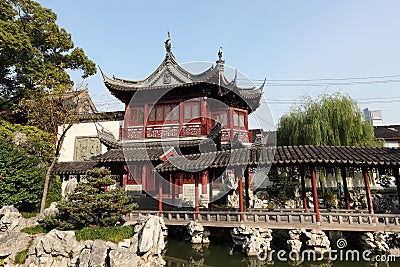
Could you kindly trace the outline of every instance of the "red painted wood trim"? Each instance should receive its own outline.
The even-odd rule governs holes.
[[[370,214],[374,214],[373,202],[372,201],[372,196],[371,192],[369,179],[368,174],[368,170],[365,166],[364,168],[363,166],[362,171],[364,179],[366,194],[368,209],[368,210]]]
[[[311,175],[312,183],[313,194],[314,206],[314,213],[316,213],[316,221],[319,225],[320,221],[320,215],[319,210],[318,195],[317,191],[316,174],[315,168],[314,166],[310,166]]]
[[[199,187],[198,174],[196,174],[194,178],[195,180],[195,210],[196,214],[195,212],[195,218],[197,222],[199,214]]]
[[[239,212],[241,212],[240,217],[240,221],[243,222],[244,218],[244,213],[243,215],[244,210],[243,199],[243,184],[242,177],[239,177],[238,183],[239,205]]]

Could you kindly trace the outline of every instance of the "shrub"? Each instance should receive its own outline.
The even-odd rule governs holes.
[[[9,205],[13,205],[21,211],[32,211],[37,209],[40,199],[42,193],[45,171],[37,158],[29,155],[22,149],[8,142],[0,142],[0,189],[0,206]]]
[[[57,228],[65,230],[70,229],[81,229],[90,226],[97,226],[106,227],[115,226],[121,220],[121,216],[130,212],[137,207],[137,203],[127,204],[128,198],[121,189],[105,190],[106,187],[115,183],[115,180],[110,177],[110,171],[103,168],[88,171],[85,180],[79,183],[73,193],[69,194],[66,198],[60,201],[57,206],[59,212],[55,215],[46,217],[44,221],[46,228]]]
[[[84,240],[95,240],[97,239],[105,241],[111,241],[117,243],[129,238],[133,236],[134,232],[133,226],[116,226],[118,227],[102,228],[86,227],[80,230],[75,230],[76,239],[79,241]]]

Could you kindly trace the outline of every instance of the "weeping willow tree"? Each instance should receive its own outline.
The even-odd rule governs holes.
[[[292,108],[291,112],[281,117],[277,131],[277,141],[278,145],[318,145],[341,146],[379,146],[381,143],[374,140],[374,131],[373,127],[369,122],[363,121],[361,112],[356,102],[347,95],[338,93],[331,95],[323,94],[313,101],[310,97],[304,97],[303,101]]]

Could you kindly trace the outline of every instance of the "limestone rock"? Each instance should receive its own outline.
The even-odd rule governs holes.
[[[164,250],[165,246],[164,237],[162,233],[162,228],[166,226],[162,218],[155,216],[150,216],[139,234],[138,251],[142,254],[156,254],[160,255],[162,250]]]
[[[194,244],[206,244],[210,243],[208,236],[210,235],[210,232],[203,227],[201,223],[195,221],[191,221],[187,226],[189,236],[191,237],[191,243]]]
[[[306,243],[308,249],[314,250],[317,254],[322,254],[327,251],[330,251],[330,243],[329,239],[325,233],[323,231],[319,230],[312,230],[308,232],[304,230],[303,232],[308,239]]]
[[[26,249],[28,245],[32,238],[28,235],[20,232],[18,231],[11,231],[6,234],[0,237],[0,258],[5,258],[5,266],[11,266],[14,262],[15,257],[17,253]]]
[[[271,250],[270,242],[272,241],[272,230],[264,228],[250,228],[243,225],[232,229],[231,232],[232,239],[235,245],[240,246],[243,252],[248,256],[257,256],[261,253],[266,252]]]
[[[300,239],[301,237],[302,231],[298,229],[294,229],[289,231],[289,236],[290,240],[287,240],[287,243],[290,251],[294,251],[298,253],[302,252],[301,251],[302,243]]]
[[[0,234],[15,230],[19,230],[25,227],[26,223],[25,221],[26,221],[15,207],[11,205],[12,206],[5,206],[0,209]]]
[[[389,245],[387,244],[388,240],[389,234],[388,234],[384,232],[365,232],[367,233],[362,233],[360,236],[360,242],[364,248],[364,249],[382,253],[388,253],[390,249]]]

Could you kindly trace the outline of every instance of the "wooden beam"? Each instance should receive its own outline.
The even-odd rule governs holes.
[[[350,210],[350,197],[348,189],[347,179],[346,168],[343,164],[341,167],[341,173],[343,185],[345,201],[347,210],[351,211]]]
[[[311,177],[312,181],[313,196],[314,206],[314,212],[316,215],[316,220],[317,224],[320,224],[320,215],[319,211],[318,194],[317,190],[316,173],[315,168],[314,166],[310,166]]]
[[[370,184],[368,175],[368,171],[367,167],[362,167],[362,172],[364,179],[366,194],[368,209],[368,210],[370,214],[374,214],[373,204],[372,200],[372,196],[370,188]]]

